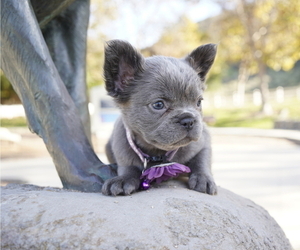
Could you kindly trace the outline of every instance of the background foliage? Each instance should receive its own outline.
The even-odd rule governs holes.
[[[263,102],[259,110],[261,114],[272,115],[276,114],[276,108],[269,97],[268,90],[280,86],[300,86],[300,1],[296,0],[210,0],[220,7],[220,13],[200,21],[194,21],[188,16],[189,11],[204,0],[155,0],[151,1],[139,0],[91,0],[91,10],[90,27],[88,32],[87,71],[87,82],[89,88],[103,83],[103,66],[105,41],[120,38],[120,34],[114,31],[124,28],[124,32],[132,32],[127,30],[129,19],[134,21],[132,34],[135,45],[146,56],[161,54],[168,56],[183,57],[199,45],[206,43],[218,43],[218,55],[207,82],[208,91],[219,91],[228,88],[229,84],[235,86],[235,90],[242,98],[249,89],[259,88],[262,94]],[[6,78],[1,72],[1,103],[18,103],[19,100]],[[149,38],[153,38],[151,43],[149,45]]]

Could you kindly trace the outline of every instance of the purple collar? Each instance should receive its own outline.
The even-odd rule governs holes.
[[[176,177],[182,173],[190,173],[190,168],[184,165],[174,162],[170,162],[178,150],[178,149],[166,152],[165,156],[152,157],[146,154],[139,149],[134,142],[131,135],[130,131],[124,122],[124,126],[126,131],[126,136],[129,144],[134,151],[139,157],[143,164],[144,169],[141,176],[142,181],[141,184],[141,189],[145,190],[149,188],[152,181],[156,180],[156,183],[159,183],[172,177]],[[154,162],[162,163],[151,167],[147,169],[147,165],[149,161]]]

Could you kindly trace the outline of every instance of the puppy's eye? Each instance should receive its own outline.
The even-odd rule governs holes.
[[[154,103],[153,102],[152,106],[154,109],[159,110],[163,109],[164,108],[164,104],[163,101],[158,101]]]
[[[201,101],[202,103],[203,98],[199,98],[198,102],[197,103],[197,107],[200,107],[201,105]]]

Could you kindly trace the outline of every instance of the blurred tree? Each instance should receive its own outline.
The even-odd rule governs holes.
[[[296,0],[254,0],[252,1],[242,0],[217,1],[222,5],[224,11],[215,26],[219,31],[221,42],[225,48],[224,56],[227,56],[228,60],[232,62],[240,61],[240,69],[239,84],[240,92],[244,91],[244,84],[250,74],[258,74],[259,82],[262,98],[262,111],[266,114],[270,114],[272,111],[269,101],[267,67],[277,70],[290,70],[300,58],[300,1]]]
[[[199,46],[203,44],[212,42],[210,37],[205,31],[201,32],[201,28],[199,31],[199,26],[197,23],[193,22],[185,16],[182,16],[177,24],[169,26],[158,41],[150,47],[146,48],[142,50],[143,54],[147,56],[158,55],[170,56],[178,58],[182,58]],[[220,84],[221,80],[222,63],[218,58],[213,66],[208,79],[208,86],[210,89],[214,85]]]
[[[88,35],[87,58],[87,80],[88,88],[98,85],[103,83],[103,74],[104,50],[104,46],[107,39],[103,32],[103,27],[107,26],[110,21],[116,18],[117,1],[108,0],[91,0],[91,6],[90,8],[91,12],[89,26]]]
[[[199,32],[198,25],[190,20],[186,17],[182,17],[178,23],[167,28],[166,30],[159,40],[154,45],[147,49],[148,50],[149,56],[154,55],[160,55],[171,56],[179,58],[184,56],[191,52],[194,49],[200,45],[201,41],[207,40],[208,36],[204,33]]]
[[[221,49],[219,49],[218,58],[223,64],[223,71],[225,66],[233,65],[238,63],[239,67],[237,81],[237,91],[238,101],[241,106],[244,102],[245,90],[245,85],[248,79],[251,72],[250,68],[251,57],[251,53],[249,49],[245,44],[246,40],[244,39],[245,35],[245,31],[236,13],[231,13],[235,11],[233,10],[230,11],[225,9],[222,14],[210,20],[209,32],[210,36],[220,40],[220,45]],[[201,24],[201,28],[205,28],[205,26]]]

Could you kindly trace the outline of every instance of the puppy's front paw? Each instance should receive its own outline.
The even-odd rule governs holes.
[[[115,177],[106,181],[105,182],[102,188],[102,193],[105,195],[114,195],[112,196],[121,195],[119,194],[129,195],[137,190],[138,190],[140,184],[140,180],[133,177],[130,177],[119,176]]]
[[[193,175],[192,173],[189,179],[189,185],[190,189],[196,190],[196,191],[209,194],[212,195],[216,195],[217,193],[217,187],[212,176],[210,175],[195,173]]]

